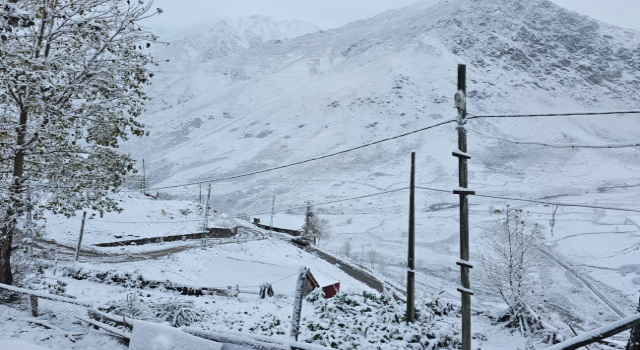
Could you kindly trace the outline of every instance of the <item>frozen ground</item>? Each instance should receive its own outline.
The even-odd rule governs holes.
[[[105,213],[104,217],[100,217],[92,212],[88,211],[83,240],[83,244],[89,245],[141,238],[168,236],[201,232],[204,220],[203,206],[190,200],[158,200],[142,195],[137,192],[126,192],[118,196],[123,211],[119,213]],[[43,239],[48,239],[64,245],[77,245],[82,219],[82,212],[78,212],[75,217],[69,218],[61,216],[47,215]],[[230,228],[240,225],[235,219],[225,219],[223,215],[211,213],[209,217],[209,227],[225,227]]]
[[[429,0],[336,29],[253,47],[247,51],[195,64],[179,74],[162,76],[150,94],[160,100],[144,118],[153,136],[124,146],[136,157],[146,159],[151,183],[161,187],[257,171],[339,151],[455,118],[452,102],[457,62],[468,63],[469,113],[529,112],[627,109],[638,107],[638,32],[618,28],[564,11],[543,0],[519,1]],[[580,117],[474,119],[469,121],[470,187],[479,193],[638,210],[640,184],[637,177],[640,160],[638,148],[612,149],[552,148],[511,143],[504,139],[597,145],[640,141],[640,123],[631,115],[597,115]],[[555,206],[470,197],[472,260],[478,261],[487,251],[485,237],[498,217],[493,212],[509,203],[530,212],[529,223],[538,223],[541,233],[540,249],[546,251],[536,272],[547,317],[563,324],[574,322],[579,333],[621,318],[614,308],[630,315],[635,310],[640,290],[640,213],[558,206],[554,227],[550,227]],[[311,200],[317,203],[408,187],[410,151],[417,151],[417,184],[447,190],[457,187],[457,160],[450,155],[456,144],[456,131],[449,125],[349,153],[277,171],[213,183],[213,207],[230,215],[270,212],[272,196],[276,194],[276,209],[285,211],[273,224],[299,226],[304,209],[288,210]],[[86,262],[98,270],[111,268],[190,283],[240,283],[250,279],[261,283],[285,274],[293,265],[308,264],[323,277],[339,280],[344,288],[361,291],[367,288],[341,274],[337,267],[324,264],[284,243],[270,240],[197,249],[197,242],[187,244],[188,249],[146,260],[132,257],[148,253],[149,247],[130,247],[113,263]],[[406,256],[408,191],[320,206],[315,211],[330,221],[335,235],[321,244],[339,255],[345,242],[351,240],[352,258],[401,286]],[[458,198],[452,194],[418,190],[416,249],[419,293],[458,301]],[[148,235],[194,232],[201,217],[194,203],[149,200],[123,197],[124,213],[107,215],[103,220],[123,222],[154,221],[150,224],[89,221],[85,240],[89,244]],[[216,311],[224,324],[237,330],[269,313],[287,318],[292,301],[285,297],[261,302],[241,293],[241,298],[193,299],[200,305]],[[479,284],[479,265],[472,274],[474,317],[473,328],[487,335],[483,350],[526,348],[525,339],[495,328],[485,315],[505,307]],[[68,279],[70,294],[115,300],[123,298],[131,289]],[[46,237],[73,246],[81,222],[49,218]],[[196,199],[198,187],[180,187],[163,191],[178,198]],[[255,270],[244,276],[231,272],[272,262],[262,274]],[[383,255],[383,263],[368,261],[371,249]],[[145,298],[167,297],[156,291],[144,292]],[[183,243],[171,243],[150,249],[175,248]],[[215,265],[234,261],[227,271]],[[269,214],[259,216],[268,225]],[[117,254],[120,248],[101,251]],[[185,216],[179,209],[191,209]]]
[[[286,214],[279,214],[274,215],[273,219],[273,223],[274,227],[282,228],[286,229],[295,230],[300,230],[304,224],[304,216],[298,216]],[[271,215],[256,215],[255,218],[259,218],[261,224],[266,225],[270,225],[271,221]]]
[[[69,349],[86,350],[103,349],[124,350],[128,348],[120,344],[111,338],[99,332],[90,331],[86,336],[75,339],[71,339],[57,330],[46,329],[40,326],[36,326],[24,320],[32,318],[27,313],[14,310],[0,304],[0,323],[3,325],[0,328],[0,345],[3,350],[40,350],[44,349],[65,350]]]

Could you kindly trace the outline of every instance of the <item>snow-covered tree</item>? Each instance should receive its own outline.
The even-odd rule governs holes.
[[[372,249],[367,252],[367,256],[370,266],[371,270],[374,270],[377,263],[378,264],[379,263],[381,259],[381,255],[374,249]]]
[[[143,89],[153,75],[146,67],[154,62],[147,50],[158,38],[140,25],[140,20],[162,11],[152,9],[153,1],[93,0],[0,0],[0,144],[0,172],[6,174],[0,182],[0,219],[1,237],[0,260],[0,283],[13,283],[10,260],[12,239],[17,229],[17,219],[28,205],[34,204],[34,219],[41,218],[42,210],[47,209],[56,214],[71,216],[78,210],[88,208],[100,212],[120,210],[109,194],[123,183],[127,174],[134,166],[133,158],[117,151],[119,142],[126,141],[131,135],[140,136],[145,134],[144,125],[135,120],[143,111],[147,98]]]
[[[497,210],[496,213],[500,215],[496,226],[488,232],[488,254],[482,257],[483,272],[481,282],[487,289],[501,298],[508,307],[507,314],[505,318],[508,326],[520,329],[524,336],[537,332],[543,328],[539,317],[533,308],[536,304],[536,290],[535,269],[538,264],[539,253],[535,245],[538,231],[536,227],[530,230],[527,229],[527,213],[520,209],[511,207],[507,205],[504,210]]]
[[[310,202],[307,202],[307,208],[305,216],[305,221],[302,228],[305,236],[312,238],[315,245],[320,245],[320,242],[323,240],[329,239],[331,235],[331,228],[328,220],[320,217],[314,212]]]
[[[343,244],[340,249],[340,253],[346,257],[349,258],[351,257],[352,248],[351,244],[351,240],[346,240]]]

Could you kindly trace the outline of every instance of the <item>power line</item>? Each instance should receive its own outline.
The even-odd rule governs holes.
[[[495,114],[491,115],[487,114],[486,115],[480,114],[476,115],[470,113],[467,119],[490,118],[508,118],[531,117],[537,117],[560,116],[577,116],[600,115],[630,114],[640,114],[640,110],[627,110],[625,111],[611,111],[589,112],[579,112],[557,113],[549,113],[527,114]]]
[[[202,184],[221,181],[234,179],[269,172],[302,164],[320,160],[351,152],[385,142],[415,134],[421,132],[456,121],[455,119],[445,121],[399,135],[386,138],[359,146],[333,153],[296,162],[284,165],[266,169],[242,174],[224,177],[189,183],[177,185],[150,188],[146,191],[157,190]],[[129,192],[133,192],[136,190],[132,190]]]
[[[409,189],[407,187],[360,196],[334,200],[318,203],[314,203],[313,206],[319,206],[354,200],[372,197],[392,193],[403,191]],[[169,224],[174,223],[197,222],[201,222],[203,219],[196,219],[192,220],[172,221],[159,222],[155,221],[141,222],[133,222],[135,221],[128,222],[118,221],[96,220],[92,220],[92,222],[102,222],[106,223],[127,224]],[[291,210],[299,209],[303,209],[307,207],[306,205],[298,206],[275,210],[274,212],[285,212]],[[249,216],[254,216],[270,214],[272,213],[272,211],[265,212],[250,214],[245,214]],[[218,219],[238,219],[242,217],[238,216],[232,216],[230,217],[222,217]]]
[[[315,161],[321,160],[350,152],[392,140],[408,136],[440,126],[454,122],[456,122],[456,119],[452,119],[429,126],[402,134],[395,136],[386,138],[359,146],[322,156],[312,158],[280,166],[252,172],[236,175],[183,184],[150,188],[147,190],[159,190],[215,182],[228,180],[255,175],[273,171]],[[627,114],[640,114],[640,110],[630,110],[628,111],[611,111],[589,112],[554,113],[544,114],[512,114],[476,115],[469,115],[466,119],[491,118],[533,117],[558,116],[573,116],[596,115]]]
[[[640,141],[632,142],[621,143],[603,144],[577,144],[571,143],[557,144],[544,142],[540,141],[522,140],[515,140],[501,137],[493,136],[489,136],[479,131],[471,129],[466,129],[478,134],[486,138],[495,139],[517,144],[537,145],[555,148],[587,148],[600,149],[623,148],[627,148],[636,147],[640,146]]]
[[[613,207],[608,207],[592,205],[580,204],[557,202],[553,202],[531,199],[518,198],[497,196],[493,195],[485,195],[475,193],[477,194],[469,194],[479,197],[498,199],[527,202],[560,206],[567,207],[578,207],[596,209],[601,209],[617,211],[632,212],[640,213],[640,210],[629,209]],[[452,191],[430,188],[426,187],[416,186],[416,188],[432,191],[452,193]]]

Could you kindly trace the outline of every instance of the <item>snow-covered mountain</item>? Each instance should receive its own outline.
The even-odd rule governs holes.
[[[146,159],[147,174],[155,186],[173,185],[256,171],[319,156],[428,126],[455,117],[452,99],[456,89],[456,65],[462,61],[468,64],[469,113],[552,112],[583,110],[637,109],[640,105],[640,32],[615,27],[558,7],[548,0],[425,0],[408,7],[387,12],[334,29],[280,41],[272,41],[201,62],[174,75],[160,75],[150,92],[154,98],[150,113],[142,118],[150,126],[151,136],[125,146],[137,157]],[[505,119],[477,119],[469,120],[470,186],[479,192],[632,208],[637,205],[637,176],[640,160],[637,149],[559,149],[511,143],[503,139],[536,140],[558,143],[600,144],[640,140],[640,121],[632,115]],[[258,213],[270,210],[272,195],[277,195],[276,208],[299,206],[309,199],[318,202],[409,186],[409,152],[417,151],[417,176],[419,184],[446,189],[457,187],[457,162],[450,154],[457,144],[455,128],[445,126],[327,159],[249,177],[213,183],[212,206],[232,214],[240,212]],[[552,206],[530,205],[531,220],[540,226],[548,250],[564,259],[619,306],[629,311],[637,301],[640,267],[629,262],[638,260],[638,228],[628,213],[602,210],[559,208],[551,230]],[[318,207],[318,211],[330,219],[337,234],[327,245],[334,250],[349,238],[358,253],[377,248],[392,263],[402,263],[405,244],[407,193],[399,193]],[[420,191],[417,246],[421,288],[438,293],[438,288],[455,291],[457,273],[452,273],[457,257],[457,196]],[[539,273],[546,301],[568,319],[581,318],[587,326],[619,318],[568,272],[548,260]],[[483,232],[494,219],[491,208],[505,206],[505,201],[471,198],[472,260],[480,260]],[[165,190],[175,195],[198,196],[199,186]]]
[[[158,72],[156,83],[157,94],[162,96],[167,95],[174,96],[179,89],[178,102],[184,102],[209,90],[182,79],[186,71],[197,71],[198,67],[210,61],[230,55],[240,55],[248,49],[270,41],[281,42],[285,40],[315,32],[321,30],[316,26],[306,22],[294,20],[279,21],[267,16],[256,15],[248,17],[217,20],[174,31],[162,30],[160,33],[163,44],[152,46],[151,51],[152,55],[164,62],[158,67],[154,67]],[[154,111],[168,107],[159,100],[148,109]],[[180,88],[176,89],[176,83]]]
[[[279,21],[267,16],[255,15],[253,16],[234,19],[230,18],[206,23],[183,29],[175,33],[163,33],[163,41],[169,43],[169,46],[159,45],[153,49],[153,54],[163,60],[169,60],[168,64],[163,64],[160,69],[164,72],[171,71],[182,71],[212,59],[240,52],[244,50],[264,43],[268,41],[288,39],[319,31],[318,27],[310,23],[293,20]]]
[[[455,89],[455,69],[458,62],[468,62],[470,113],[490,112],[628,108],[640,104],[640,33],[608,25],[561,8],[547,0],[519,1],[425,0],[406,8],[391,11],[335,29],[312,34],[285,41],[271,41],[237,53],[213,58],[168,79],[161,77],[150,93],[156,98],[151,107],[164,110],[145,116],[153,135],[135,145],[135,155],[147,159],[153,179],[160,185],[207,179],[282,164],[411,130],[452,116],[451,94]],[[383,168],[405,160],[397,157],[410,149],[430,150],[422,154],[440,158],[430,166],[430,182],[443,175],[441,166],[451,163],[447,154],[437,155],[425,141],[452,142],[451,131],[442,129],[367,150],[326,163],[340,171],[370,173],[372,164]],[[640,137],[632,127],[605,133],[576,127],[566,119],[553,124],[557,127],[528,130],[528,123],[545,123],[541,120],[518,121],[519,128],[527,138],[594,139]],[[474,126],[495,133],[518,134],[507,125],[482,120]],[[317,174],[317,165],[296,168],[295,173]],[[445,178],[455,173],[449,165]],[[496,162],[503,168],[510,162]],[[485,166],[495,166],[489,159]]]

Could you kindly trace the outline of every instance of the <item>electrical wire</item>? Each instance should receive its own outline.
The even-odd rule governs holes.
[[[298,274],[300,272],[297,272],[291,275],[281,279],[275,282],[269,283],[272,285],[278,283],[294,276]]]
[[[510,118],[533,117],[563,116],[578,116],[601,115],[630,114],[640,114],[640,110],[626,110],[624,111],[611,111],[589,112],[579,112],[557,113],[547,113],[525,114],[492,114],[494,115],[486,114],[477,114],[477,115],[469,113],[467,119],[490,118]]]
[[[557,202],[553,202],[531,199],[519,198],[480,194],[476,193],[477,194],[469,194],[478,197],[509,200],[515,201],[530,202],[534,203],[543,204],[553,205],[565,207],[578,207],[596,209],[600,209],[617,211],[632,212],[640,213],[640,210],[612,207],[608,207],[591,205],[581,204],[567,203]],[[431,188],[420,186],[416,186],[416,188],[421,189],[432,191],[452,193],[452,191]]]
[[[401,188],[372,194],[334,200],[311,204],[313,206],[320,206],[342,202],[355,200],[377,196],[408,190],[408,187]],[[92,222],[99,222],[121,224],[169,224],[173,223],[196,222],[200,222],[204,219],[185,220],[179,221],[170,221],[162,222],[152,221],[142,222],[130,221],[132,222],[117,221],[97,220],[93,219]],[[298,206],[275,210],[276,211],[268,211],[260,213],[247,214],[245,215],[252,216],[264,215],[274,213],[284,212],[297,209],[305,209],[307,205]],[[218,219],[240,219],[240,216],[232,216],[230,217],[224,217]]]
[[[392,140],[397,139],[425,131],[433,128],[451,123],[456,121],[456,119],[451,119],[419,129],[395,136],[386,138],[348,149],[337,152],[300,161],[280,166],[242,174],[218,178],[183,184],[150,188],[146,191],[156,190],[160,190],[179,187],[203,184],[234,179],[269,172],[294,166],[306,163],[320,160],[347,153],[375,145]]]
[[[517,144],[534,145],[544,146],[554,148],[586,148],[601,149],[624,148],[629,148],[636,147],[640,146],[640,141],[632,142],[621,143],[605,144],[590,144],[576,144],[570,143],[560,144],[556,144],[538,141],[526,140],[517,140],[509,139],[501,137],[487,135],[479,131],[467,128],[467,130],[478,134],[486,138],[499,140]]]

